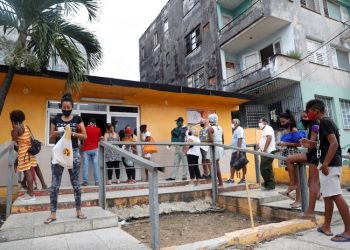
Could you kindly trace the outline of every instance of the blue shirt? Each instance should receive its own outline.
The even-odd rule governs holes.
[[[239,148],[246,149],[246,142],[245,137],[244,130],[243,128],[239,126],[234,131],[232,138],[232,146],[234,147],[238,147],[238,139],[242,139],[241,147]],[[233,150],[232,152],[236,152],[238,150],[234,149]]]

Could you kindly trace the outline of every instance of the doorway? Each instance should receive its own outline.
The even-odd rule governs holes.
[[[263,67],[269,64],[269,58],[273,56],[274,54],[274,49],[272,44],[271,44],[260,51],[262,65]]]
[[[106,131],[107,115],[103,114],[85,113],[81,113],[81,117],[83,121],[85,126],[87,126],[90,118],[92,118],[92,117],[96,119],[96,126],[101,129],[101,135],[105,135],[104,134]]]

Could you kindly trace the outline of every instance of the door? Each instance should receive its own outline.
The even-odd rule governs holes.
[[[269,64],[269,58],[273,56],[274,54],[274,49],[272,44],[268,46],[260,51],[262,65],[263,67]]]
[[[255,65],[258,66],[257,64],[259,61],[258,54],[259,53],[255,52],[254,53],[247,55],[243,56],[244,68],[246,72],[245,75],[255,71],[260,67],[255,67]]]
[[[101,114],[85,113],[81,113],[81,117],[83,121],[85,126],[87,126],[89,122],[89,119],[93,117],[96,121],[96,126],[101,129],[101,132],[103,136],[106,130],[107,115],[105,114]]]

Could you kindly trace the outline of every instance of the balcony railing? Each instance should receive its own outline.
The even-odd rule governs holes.
[[[235,83],[236,81],[241,79],[249,75],[250,74],[255,72],[261,69],[262,68],[262,64],[263,63],[259,62],[258,63],[251,66],[244,70],[243,70],[236,74],[224,80],[224,86],[222,87],[226,87]]]
[[[221,33],[219,34],[223,34],[229,31],[237,24],[243,20],[253,12],[257,10],[262,12],[260,13],[263,14],[263,5],[262,0],[257,0],[248,8],[236,17],[230,22],[223,27],[219,32]]]

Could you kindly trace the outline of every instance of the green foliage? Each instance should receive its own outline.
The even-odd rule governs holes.
[[[301,59],[302,54],[301,53],[301,52],[294,50],[293,51],[289,51],[287,54],[287,56],[288,56],[295,59]]]
[[[102,52],[100,44],[95,35],[79,25],[73,24],[67,21],[67,17],[78,13],[83,7],[87,10],[89,17],[89,21],[96,20],[100,4],[100,0],[0,0],[0,24],[3,28],[5,35],[14,34],[18,36],[17,42],[10,44],[5,38],[0,39],[0,44],[4,45],[3,53],[5,54],[5,63],[11,67],[16,68],[24,67],[30,70],[36,71],[45,70],[49,65],[50,60],[56,62],[60,59],[68,66],[69,73],[65,87],[66,91],[73,92],[79,91],[81,84],[85,79],[85,75],[88,70],[92,70],[96,68],[100,65],[102,58]]]

